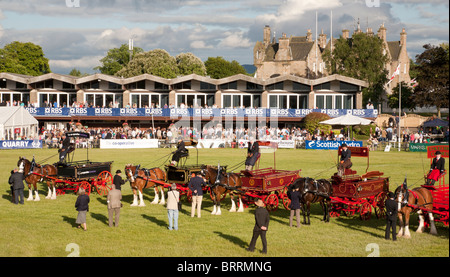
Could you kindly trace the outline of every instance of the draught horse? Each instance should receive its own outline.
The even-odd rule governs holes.
[[[57,170],[55,166],[51,165],[46,165],[42,166],[33,162],[31,162],[24,157],[19,157],[19,160],[17,164],[20,172],[24,174],[26,183],[27,183],[29,190],[29,196],[26,201],[40,201],[40,199],[37,188],[37,183],[46,181],[48,188],[48,194],[45,199],[56,199],[56,182],[52,179],[46,177],[57,177]],[[33,187],[34,188],[35,196],[33,200]]]
[[[304,221],[303,224],[310,225],[310,207],[312,203],[320,202],[324,213],[323,220],[325,222],[329,222],[330,214],[331,201],[330,197],[332,194],[332,186],[330,182],[326,179],[322,179],[316,180],[312,178],[299,178],[290,185],[289,189],[299,188],[300,194],[301,194],[300,199]],[[308,220],[306,222],[306,216]]]
[[[395,190],[395,197],[398,202],[398,213],[399,223],[400,229],[396,237],[401,237],[410,238],[411,236],[409,230],[409,220],[411,213],[417,211],[419,218],[419,226],[416,232],[421,233],[425,230],[424,219],[424,215],[422,209],[427,209],[430,222],[430,233],[436,235],[437,235],[437,232],[434,221],[434,218],[431,212],[433,208],[433,197],[431,193],[428,189],[422,187],[418,187],[410,190],[406,187],[407,186],[403,184]]]
[[[235,173],[229,173],[219,172],[218,168],[212,166],[206,165],[202,167],[201,174],[209,181],[209,185],[211,189],[211,194],[214,205],[213,210],[211,214],[217,215],[221,215],[221,202],[227,193],[229,193],[231,198],[232,206],[229,212],[236,212],[236,205],[234,199],[235,196],[238,196],[239,200],[239,208],[237,212],[244,212],[244,206],[242,202],[241,195],[238,191],[242,185],[240,175]]]
[[[158,204],[165,205],[164,185],[151,180],[165,182],[166,178],[166,173],[159,168],[144,169],[139,169],[138,167],[131,164],[125,165],[125,171],[127,178],[130,182],[131,187],[133,191],[133,202],[130,206],[146,206],[143,200],[143,189],[152,188],[153,186],[155,193],[155,197],[151,204]],[[161,201],[159,201],[159,192],[161,192]],[[138,205],[138,201],[137,194],[139,194],[139,205]]]

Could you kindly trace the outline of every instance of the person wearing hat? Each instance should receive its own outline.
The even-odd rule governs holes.
[[[344,142],[341,147],[342,149],[341,154],[340,161],[338,165],[338,175],[342,177],[344,174],[344,170],[348,168],[351,168],[352,164],[351,159],[351,152],[348,148],[346,144]]]
[[[71,148],[70,138],[63,134],[61,140],[62,138],[62,147],[59,151],[59,162],[61,165],[64,161],[66,157],[66,156]]]
[[[113,183],[115,188],[120,191],[121,191],[121,186],[125,183],[121,176],[121,170],[117,170],[116,173],[116,174],[113,179]]]
[[[201,216],[201,208],[203,196],[203,186],[207,186],[206,185],[205,181],[201,175],[201,172],[196,172],[196,176],[191,178],[189,182],[188,187],[191,191],[192,195],[191,218],[195,216],[195,211],[197,211],[197,215],[199,219]]]
[[[256,162],[258,158],[259,152],[259,144],[252,136],[248,144],[247,157],[245,162],[245,166],[246,170],[251,171]]]
[[[177,150],[173,153],[172,160],[170,165],[172,166],[176,166],[178,163],[181,157],[185,156],[187,153],[187,149],[185,148],[185,144],[182,138],[180,137],[178,141]]]
[[[168,228],[170,230],[178,230],[178,214],[179,216],[178,204],[180,200],[180,194],[177,190],[176,184],[172,183],[168,193],[167,200],[167,205],[169,225]]]
[[[425,184],[433,186],[436,181],[438,181],[439,177],[444,173],[445,169],[445,159],[441,157],[441,152],[437,150],[435,154],[436,156],[432,161],[431,167],[429,172],[427,176],[427,183]]]
[[[253,252],[255,249],[256,242],[259,236],[261,236],[262,245],[263,247],[261,253],[267,254],[267,248],[266,231],[267,233],[270,217],[262,199],[258,198],[255,202],[256,207],[255,212],[255,223],[253,231],[253,235],[249,247],[245,249],[250,252]]]
[[[388,198],[385,202],[386,214],[386,222],[385,239],[388,240],[390,239],[390,233],[392,230],[392,235],[393,241],[396,241],[396,225],[398,214],[398,204],[394,199],[394,195],[393,191],[388,193]]]

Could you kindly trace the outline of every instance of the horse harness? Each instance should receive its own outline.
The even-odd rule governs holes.
[[[155,169],[157,168],[145,169],[147,168],[140,169],[140,165],[138,165],[135,170],[133,178],[135,179],[140,178],[144,180],[145,180],[145,184],[143,188],[146,188],[149,182],[149,178],[151,175],[150,171],[152,171],[154,173],[156,182],[157,181],[165,181],[163,180],[158,178],[158,176],[156,171]],[[144,172],[145,176],[146,177],[139,176],[138,174],[139,170],[141,170]]]

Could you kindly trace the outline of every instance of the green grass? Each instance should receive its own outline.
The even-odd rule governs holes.
[[[0,256],[39,257],[65,257],[71,253],[65,249],[69,243],[77,243],[81,257],[149,256],[160,257],[261,257],[259,252],[250,253],[244,250],[251,238],[254,223],[253,206],[246,209],[244,213],[229,213],[230,203],[229,197],[222,203],[222,216],[211,216],[212,202],[207,195],[204,199],[202,209],[202,218],[190,218],[190,207],[186,202],[179,218],[179,231],[167,231],[167,212],[164,206],[149,204],[153,199],[153,190],[144,191],[146,207],[130,207],[132,193],[128,183],[122,189],[124,206],[121,211],[120,226],[112,229],[107,226],[107,211],[105,198],[93,193],[87,220],[88,232],[73,228],[77,213],[74,207],[76,196],[71,192],[54,200],[46,200],[47,187],[39,184],[40,202],[27,202],[23,205],[16,206],[10,203],[8,179],[10,170],[15,167],[19,156],[30,158],[35,154],[37,162],[55,154],[55,150],[14,150],[0,152],[1,175],[0,190]],[[433,236],[427,233],[419,234],[413,232],[410,240],[401,238],[396,242],[384,240],[385,221],[376,219],[374,213],[370,221],[362,221],[357,217],[332,218],[330,223],[321,223],[322,213],[320,205],[314,204],[312,208],[311,226],[304,225],[299,229],[288,227],[289,213],[280,205],[278,211],[272,213],[268,234],[268,256],[285,257],[322,257],[327,256],[364,257],[371,253],[365,249],[368,244],[375,243],[379,245],[380,257],[431,256],[449,256],[449,228],[437,223],[439,236]],[[430,163],[425,153],[371,152],[369,170],[383,171],[390,179],[391,191],[402,182],[407,173],[409,186],[419,186]],[[336,151],[280,150],[276,151],[276,165],[278,169],[294,170],[301,169],[301,176],[328,178],[336,171],[332,167],[338,157]],[[164,161],[154,161],[169,153],[170,149],[124,150],[105,150],[95,149],[88,152],[91,161],[113,161],[113,172],[128,163],[140,164],[147,167],[158,166]],[[233,165],[244,159],[245,149],[199,149],[199,163]],[[365,171],[367,163],[365,158],[353,158],[353,169],[360,173]],[[273,154],[263,154],[260,168],[273,166]],[[417,214],[411,218],[411,231],[418,227]],[[77,150],[75,160],[85,159],[85,150]],[[195,163],[195,150],[191,150],[190,163]],[[257,244],[257,250],[261,249],[260,239]],[[55,157],[47,163],[57,162]],[[29,194],[25,188],[25,198]]]

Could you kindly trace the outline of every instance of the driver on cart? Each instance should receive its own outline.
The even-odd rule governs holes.
[[[186,154],[188,153],[186,147],[185,149],[185,144],[182,138],[179,138],[178,142],[177,149],[173,154],[172,159],[171,166],[176,166],[178,163],[181,157],[188,155]]]
[[[429,173],[427,174],[427,178],[426,185],[434,186],[435,182],[439,179],[442,174],[444,174],[445,168],[445,159],[441,157],[441,153],[440,151],[436,151],[435,156],[436,156],[432,161],[431,167]]]
[[[71,149],[72,148],[70,140],[71,139],[64,134],[62,136],[62,147],[59,151],[59,163],[62,164],[63,164],[66,157],[66,156]]]
[[[338,176],[342,177],[344,174],[345,169],[350,168],[352,167],[351,156],[351,152],[348,148],[346,144],[345,143],[341,145],[342,149],[341,155],[340,159],[340,163],[338,165]]]

